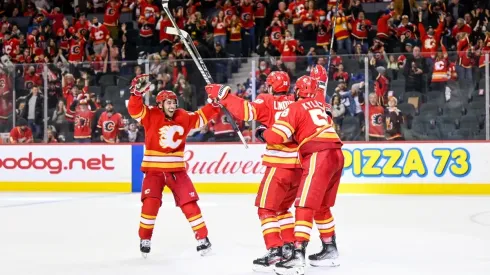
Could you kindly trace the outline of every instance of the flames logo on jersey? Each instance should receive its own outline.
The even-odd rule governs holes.
[[[170,148],[174,149],[181,145],[182,141],[182,139],[177,137],[177,135],[182,136],[184,133],[184,128],[180,126],[176,125],[171,125],[173,126],[163,126],[163,127],[159,129],[159,136],[160,134],[159,145],[163,148]]]
[[[279,32],[274,32],[270,35],[272,36],[272,40],[280,40],[281,38],[281,33]]]
[[[80,34],[85,37],[88,32],[88,30],[84,28],[81,28],[79,31]]]
[[[115,10],[114,9],[109,7],[106,11],[107,16],[108,15],[112,15],[111,16],[115,14]]]
[[[0,88],[2,88],[2,89],[6,87],[6,84],[4,79],[0,79]]]
[[[435,47],[436,43],[434,38],[430,37],[428,37],[424,42],[424,47],[427,49],[431,49]]]
[[[382,114],[378,114],[380,113],[376,114],[375,114],[371,116],[371,121],[372,125],[378,126],[382,125],[383,121]]]
[[[35,84],[31,81],[26,81],[24,84],[26,89],[31,89],[34,85]]]
[[[74,121],[75,125],[76,126],[80,128],[84,127],[86,125],[90,126],[89,124],[90,122],[85,118],[80,116],[76,116]]]
[[[224,13],[226,14],[224,15],[228,17],[229,15],[231,17],[234,13],[232,9],[226,9]]]
[[[324,28],[326,27],[322,26],[318,29],[318,36],[325,36],[326,34],[325,30]]]
[[[225,27],[224,23],[221,22],[217,24],[217,29],[224,29]]]
[[[252,18],[250,13],[243,13],[241,17],[243,21],[250,21],[251,19]]]
[[[109,132],[107,133],[113,132],[115,128],[115,124],[114,122],[109,120],[110,121],[105,121],[103,124],[104,133],[105,132]]]
[[[71,48],[72,55],[73,54],[79,54],[80,52],[80,46],[78,45],[74,46]]]

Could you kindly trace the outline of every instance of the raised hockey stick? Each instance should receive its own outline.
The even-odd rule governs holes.
[[[338,15],[339,14],[338,11],[340,0],[337,0],[336,4],[335,15],[331,15],[336,19],[333,22],[333,24],[331,40],[329,52],[329,56],[326,71],[327,69],[327,79],[325,85],[324,94],[324,98],[327,98],[327,90],[329,79],[328,75],[329,75],[330,66],[331,62],[331,58],[333,47],[335,31],[336,23]]]
[[[173,26],[174,27],[167,27],[165,31],[169,34],[173,35],[177,35],[184,44],[186,48],[207,84],[211,84],[214,82],[211,75],[208,70],[203,60],[195,46],[190,35],[186,31],[179,29],[168,6],[169,0],[162,0],[163,9],[169,18]],[[234,130],[237,134],[244,145],[248,150],[248,145],[243,136],[235,121],[231,115],[227,108],[220,104],[220,108],[228,119]]]

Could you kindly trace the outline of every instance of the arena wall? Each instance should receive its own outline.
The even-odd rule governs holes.
[[[369,194],[446,194],[490,195],[490,142],[459,142],[411,143],[347,143],[343,149],[345,160],[342,182],[340,188],[340,193]],[[143,175],[139,169],[144,149],[144,145],[76,145],[8,145],[0,146],[0,191],[53,191],[76,192],[140,192]],[[255,193],[265,168],[261,164],[260,157],[264,150],[264,144],[251,144],[248,150],[242,144],[219,143],[188,144],[185,157],[188,172],[200,193]]]

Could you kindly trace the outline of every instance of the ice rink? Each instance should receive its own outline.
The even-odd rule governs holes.
[[[147,260],[142,258],[139,249],[138,229],[140,208],[139,194],[122,194],[0,193],[0,275],[45,275],[61,274],[65,275],[180,274],[230,274],[254,274],[251,269],[253,259],[263,255],[265,250],[255,208],[253,195],[201,195],[200,204],[210,232],[210,238],[214,248],[212,256],[200,257],[195,250],[196,243],[189,225],[180,210],[174,207],[172,196],[165,193],[163,206],[159,214],[153,239],[152,252]],[[416,196],[345,196],[339,197],[333,212],[336,220],[337,237],[342,266],[335,268],[309,268],[306,274],[347,275],[405,275],[448,275],[453,274],[490,275],[490,197]],[[315,229],[307,253],[318,252],[320,245]]]

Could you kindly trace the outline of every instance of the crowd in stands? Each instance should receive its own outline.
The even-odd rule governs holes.
[[[484,126],[484,54],[490,52],[490,0],[434,0],[417,2],[413,0],[378,1],[370,0],[310,0],[170,0],[170,9],[179,27],[189,33],[216,82],[227,83],[240,68],[250,63],[248,58],[259,58],[256,76],[237,86],[235,93],[251,101],[253,94],[265,92],[265,79],[270,72],[279,70],[288,72],[293,83],[299,76],[310,73],[317,64],[328,70],[327,101],[332,104],[337,129],[345,140],[361,140],[368,121],[370,139],[387,140],[414,139],[456,139],[481,138]],[[150,72],[158,81],[158,88],[172,90],[178,95],[180,107],[192,111],[205,104],[204,81],[179,38],[164,31],[172,24],[157,0],[99,0],[77,1],[41,0],[33,1],[9,0],[0,2],[0,132],[15,132],[27,127],[32,131],[33,141],[40,141],[46,136],[53,142],[118,142],[143,140],[141,127],[128,116],[124,102],[129,96],[128,86],[134,75]],[[195,132],[191,139],[200,141],[215,140],[215,124]],[[91,131],[78,136],[74,135],[74,127],[89,124]],[[222,116],[213,123],[226,125],[228,121]],[[236,138],[230,130],[223,129],[230,141]],[[366,87],[370,93],[368,102],[364,102]],[[46,110],[48,129],[44,128]],[[84,112],[91,119],[81,119]],[[18,128],[12,129],[14,118]],[[363,74],[366,65],[370,74]],[[106,132],[116,132],[110,138]],[[369,118],[364,117],[368,107]],[[152,95],[148,102],[155,102]],[[245,130],[251,125],[243,124]]]

